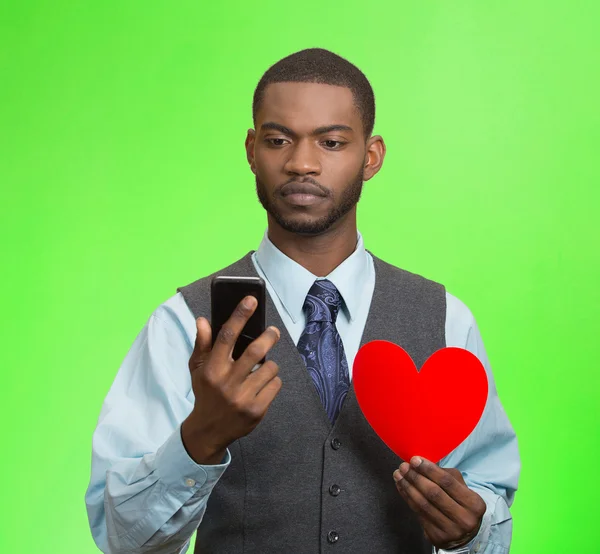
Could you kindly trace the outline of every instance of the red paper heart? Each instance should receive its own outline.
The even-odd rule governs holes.
[[[408,460],[416,454],[436,463],[457,447],[473,431],[483,412],[487,399],[488,385],[486,372],[478,358],[470,352],[461,348],[449,347],[441,349],[432,354],[419,372],[408,353],[398,345],[387,341],[377,340],[365,344],[356,355],[353,367],[353,384],[359,405],[368,422],[385,444],[403,460]]]

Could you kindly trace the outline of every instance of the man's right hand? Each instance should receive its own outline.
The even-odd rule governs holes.
[[[280,331],[274,327],[269,327],[249,345],[237,361],[233,361],[232,354],[236,340],[256,308],[257,302],[254,297],[248,296],[242,300],[226,323],[222,327],[212,348],[212,330],[207,320],[201,317],[196,320],[197,335],[194,349],[189,361],[195,405],[191,413],[182,424],[182,440],[189,455],[198,463],[203,465],[220,463],[228,446],[234,441],[250,433],[264,417],[270,404],[281,388],[282,382],[278,376],[279,366],[271,360],[266,361],[256,371],[252,370],[280,338]]]

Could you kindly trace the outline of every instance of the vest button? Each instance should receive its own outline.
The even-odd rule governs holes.
[[[333,496],[338,496],[341,491],[341,489],[338,485],[334,484],[329,487],[329,493]]]
[[[335,531],[331,530],[333,531],[329,531],[327,538],[328,542],[332,544],[338,541],[339,539],[339,534]]]
[[[335,438],[331,440],[331,446],[334,450],[338,450],[339,449],[341,445],[341,441],[339,439]]]

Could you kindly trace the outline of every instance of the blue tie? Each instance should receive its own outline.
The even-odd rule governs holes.
[[[306,298],[303,308],[306,315],[306,326],[299,340],[297,347],[302,358],[314,383],[322,403],[332,424],[335,422],[350,386],[348,366],[342,342],[335,324],[341,303],[341,297],[335,286],[329,280],[318,280],[313,284]]]

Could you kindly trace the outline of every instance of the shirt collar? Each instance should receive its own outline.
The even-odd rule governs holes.
[[[270,240],[267,229],[256,253],[256,260],[266,278],[294,323],[302,317],[302,310],[305,299],[314,281],[322,277],[316,276],[279,250]],[[348,316],[351,321],[356,317],[362,298],[362,288],[367,281],[369,264],[368,256],[364,247],[362,235],[357,231],[357,243],[354,252],[328,275],[324,277],[333,283],[340,293]]]

